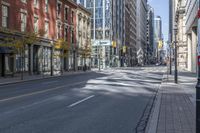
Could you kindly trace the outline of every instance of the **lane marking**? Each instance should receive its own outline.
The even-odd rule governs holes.
[[[77,105],[90,99],[96,96],[94,95],[92,95],[88,97],[74,103],[68,106],[68,108],[71,108]]]
[[[2,99],[1,98],[0,102],[4,102],[17,99],[25,97],[32,96],[38,94],[42,94],[43,93],[52,91],[57,90],[62,88],[67,87],[78,85],[85,83],[85,81],[81,81],[83,82],[80,82],[72,84],[60,86],[53,88],[48,89],[40,91],[38,91],[26,94],[21,95],[8,98]]]

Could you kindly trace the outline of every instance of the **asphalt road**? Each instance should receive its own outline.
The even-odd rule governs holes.
[[[100,72],[94,72],[68,76],[34,81],[15,84],[12,85],[0,86],[0,133],[134,133],[140,122],[144,112],[149,102],[155,94],[161,83],[162,77],[166,67],[145,67],[141,68],[137,68],[111,69]]]

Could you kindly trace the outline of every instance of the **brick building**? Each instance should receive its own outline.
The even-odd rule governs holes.
[[[22,70],[30,73],[31,74],[54,74],[59,73],[63,70],[68,70],[72,69],[75,70],[76,58],[76,53],[77,49],[76,44],[76,10],[78,5],[72,1],[68,0],[4,0],[0,0],[0,17],[0,44],[5,44],[5,38],[22,38],[23,35],[27,33],[37,33],[38,40],[32,44],[27,44],[25,47],[24,57],[14,52],[13,48],[9,46],[0,46],[0,76],[4,76],[18,72]],[[68,55],[64,58],[59,56],[62,52],[62,48],[56,48],[55,45],[58,39],[64,39],[67,43],[69,50],[67,51]]]

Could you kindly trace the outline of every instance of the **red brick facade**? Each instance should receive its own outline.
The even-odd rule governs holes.
[[[20,14],[22,10],[27,12],[27,24],[26,31],[29,32],[34,32],[34,16],[37,15],[38,17],[38,27],[39,31],[43,29],[44,32],[45,22],[47,19],[49,23],[49,32],[48,39],[52,40],[56,40],[57,38],[57,23],[55,22],[61,21],[61,25],[62,29],[61,37],[64,38],[64,29],[65,25],[68,25],[68,27],[73,27],[74,31],[74,39],[73,41],[75,45],[76,43],[76,38],[75,40],[76,32],[76,11],[77,5],[73,2],[67,1],[69,0],[49,0],[48,3],[48,12],[45,12],[45,0],[38,0],[39,4],[38,8],[34,7],[34,0],[29,0],[25,3],[24,3],[20,0],[0,0],[1,5],[0,8],[0,16],[2,16],[2,5],[6,5],[9,9],[8,14],[8,29],[17,31],[21,32],[21,18]],[[62,4],[61,11],[61,15],[60,19],[57,15],[57,2],[60,1]],[[68,21],[64,20],[65,15],[64,11],[65,7],[69,7],[68,15]],[[70,31],[69,29],[68,32],[68,42],[71,42]],[[74,10],[74,13],[73,18],[70,16],[72,10]],[[2,17],[0,17],[0,27],[2,27]],[[73,19],[73,23],[71,23],[71,18]]]
[[[37,0],[37,2],[34,0],[0,0],[0,43],[5,42],[3,38],[8,36],[11,37],[15,36],[20,37],[21,34],[17,33],[23,33],[22,31],[30,33],[36,32],[41,33],[41,30],[43,34],[39,34],[41,40],[33,44],[28,44],[25,49],[24,57],[20,57],[20,55],[16,55],[19,53],[13,53],[11,49],[10,51],[4,47],[0,47],[0,76],[5,76],[7,72],[6,68],[10,68],[8,72],[11,73],[19,72],[23,69],[31,74],[39,74],[44,72],[44,71],[48,72],[52,75],[58,71],[67,71],[72,69],[76,71],[77,63],[77,56],[78,50],[76,46],[76,14],[78,6],[76,3],[71,0],[48,0],[48,7],[46,1],[47,0]],[[63,39],[66,41],[70,48],[68,52],[69,56],[64,58],[61,57],[62,51],[60,48],[52,47],[52,43],[57,41],[59,39]],[[7,31],[10,31],[17,34],[7,34]],[[8,29],[5,33],[4,28]],[[11,62],[6,61],[7,58]],[[24,66],[20,65],[24,63]],[[23,58],[23,60],[19,59]]]

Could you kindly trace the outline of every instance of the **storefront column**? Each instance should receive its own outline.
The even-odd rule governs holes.
[[[195,26],[193,29],[192,27],[192,72],[197,72],[197,30]]]
[[[29,52],[29,74],[32,75],[33,73],[33,45],[30,45]]]
[[[2,54],[2,77],[5,77],[5,54]]]
[[[188,67],[188,71],[192,71],[192,45],[191,34],[188,34],[187,37],[188,53],[188,62],[187,67],[188,65],[187,69]]]
[[[76,71],[76,52],[77,51],[73,50],[73,70]]]

